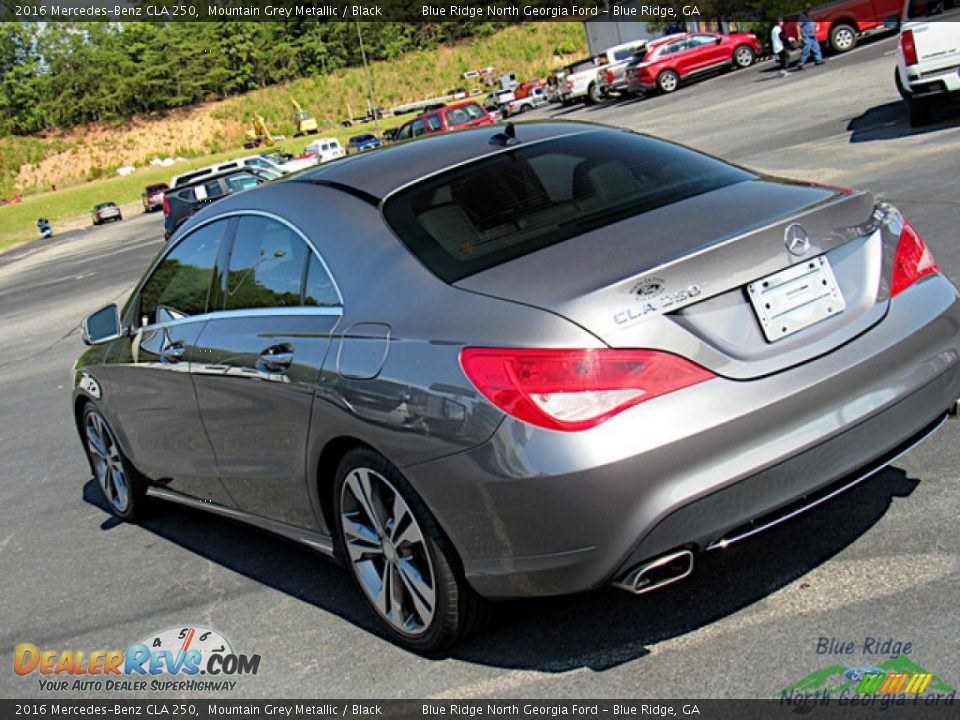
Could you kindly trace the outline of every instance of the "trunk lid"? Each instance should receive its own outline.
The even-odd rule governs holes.
[[[545,309],[570,319],[613,347],[662,349],[690,359],[722,376],[744,379],[771,374],[818,357],[851,339],[879,321],[887,311],[887,271],[897,241],[888,237],[871,195],[770,178],[763,178],[733,185],[663,207],[561,242],[460,280],[456,287]],[[846,306],[841,311],[782,338],[768,341],[746,289],[750,283],[825,255]],[[787,249],[787,229],[798,222],[809,240],[809,249],[798,256]]]

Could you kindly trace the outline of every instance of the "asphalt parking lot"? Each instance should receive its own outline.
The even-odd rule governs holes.
[[[774,697],[790,685],[832,664],[875,665],[885,658],[862,653],[866,638],[911,644],[909,658],[954,688],[960,687],[960,609],[960,551],[958,545],[960,426],[954,420],[932,439],[868,482],[834,502],[749,542],[703,558],[691,579],[638,599],[611,588],[575,597],[509,603],[486,632],[445,659],[428,661],[381,640],[361,599],[342,570],[309,552],[265,534],[179,507],[163,507],[142,526],[113,522],[91,478],[70,414],[71,366],[81,349],[78,320],[107,302],[122,300],[162,242],[162,216],[157,213],[27,246],[0,256],[0,446],[3,455],[0,476],[0,647],[4,656],[0,696],[43,697],[36,675],[21,679],[10,670],[13,647],[26,642],[53,649],[119,650],[159,630],[196,624],[220,630],[239,652],[261,654],[260,670],[218,697],[651,697]],[[813,70],[781,79],[770,63],[724,75],[666,96],[571,109],[552,107],[532,115],[613,123],[666,137],[761,171],[871,190],[902,208],[931,246],[943,270],[956,284],[960,279],[960,112],[952,108],[929,127],[912,131],[892,81],[894,40],[883,38]],[[821,638],[855,642],[856,652],[847,658],[816,652]]]

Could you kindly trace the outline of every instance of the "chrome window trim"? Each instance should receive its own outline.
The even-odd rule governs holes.
[[[302,239],[318,260],[330,279],[339,300],[339,306],[299,306],[221,310],[194,315],[170,321],[135,327],[134,332],[140,332],[174,326],[190,321],[204,320],[212,318],[254,316],[277,314],[296,315],[342,315],[343,297],[335,278],[316,245],[296,226],[289,221],[271,212],[259,210],[232,210],[211,217],[189,228],[189,231],[177,238],[171,240],[146,271],[130,297],[138,296],[146,282],[152,276],[156,269],[184,240],[195,232],[212,223],[234,217],[259,216],[276,221],[286,226]]]
[[[297,317],[307,317],[311,316],[326,317],[342,317],[342,307],[306,306],[289,306],[285,307],[253,308],[229,310],[221,310],[194,315],[135,328],[135,332],[149,332],[177,326],[191,322],[206,322],[211,320],[259,317],[276,317],[280,316]]]

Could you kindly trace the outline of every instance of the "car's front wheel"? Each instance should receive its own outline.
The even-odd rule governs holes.
[[[733,64],[739,68],[747,68],[753,65],[753,61],[757,59],[757,55],[749,45],[742,45],[733,51]]]
[[[95,406],[88,404],[84,410],[82,422],[84,443],[92,471],[111,512],[118,517],[125,520],[132,520],[142,513],[146,502],[146,483],[123,453],[108,422]]]
[[[830,47],[835,53],[840,54],[850,51],[856,46],[857,40],[856,30],[849,24],[843,23],[835,26],[831,29],[829,37]]]
[[[335,514],[340,552],[365,600],[375,612],[388,635],[400,644],[417,652],[434,654],[449,649],[479,627],[485,617],[486,603],[469,586],[463,576],[456,553],[419,497],[400,472],[378,453],[368,449],[355,449],[346,454],[339,464],[334,488]]]
[[[679,76],[674,70],[664,70],[657,78],[657,86],[660,91],[664,93],[670,93],[675,91],[679,85]]]

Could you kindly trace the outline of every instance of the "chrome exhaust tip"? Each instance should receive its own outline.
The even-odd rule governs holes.
[[[668,554],[641,564],[631,569],[620,579],[614,582],[614,586],[636,595],[640,595],[676,582],[685,578],[691,574],[693,569],[693,553],[689,550],[683,550]]]

